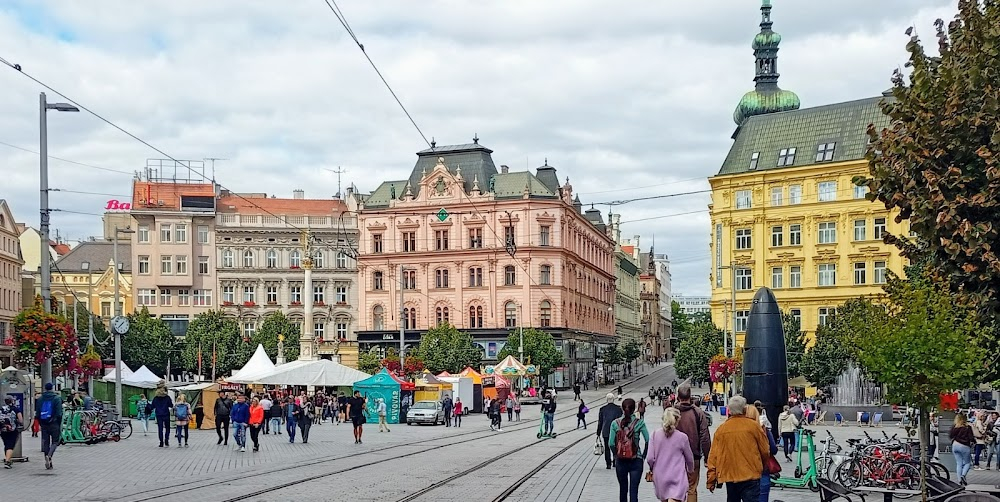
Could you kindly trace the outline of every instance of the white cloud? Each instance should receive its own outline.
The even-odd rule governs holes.
[[[606,3],[595,0],[484,2],[342,1],[341,6],[356,33],[425,132],[440,144],[465,143],[477,133],[499,164],[535,168],[546,158],[585,195],[585,204],[704,189],[729,149],[734,104],[752,85],[751,41],[760,19],[756,1]],[[335,193],[337,177],[323,168],[346,167],[345,180],[369,191],[381,180],[406,178],[423,142],[323,2],[218,1],[208,2],[47,1],[14,0],[0,8],[0,55],[179,159],[228,158],[217,163],[216,177],[230,189],[289,195],[294,188],[305,188],[311,197]],[[933,18],[954,16],[955,0],[847,0],[837,4],[775,1],[775,30],[785,35],[780,56],[783,87],[797,92],[807,106],[871,96],[888,87],[890,72],[905,61],[903,30],[913,22],[929,35]],[[674,291],[691,294],[708,292],[708,194],[631,203],[618,207],[627,222],[623,235],[638,234],[674,259]],[[132,172],[159,155],[88,114],[49,114],[51,155]],[[0,67],[0,140],[37,150],[37,97],[42,88],[11,70]],[[37,225],[37,157],[0,145],[1,197],[8,199],[18,219]],[[129,194],[131,177],[52,161],[52,187],[115,194]],[[52,224],[70,238],[100,233],[98,217],[55,213]],[[107,197],[54,193],[53,208],[99,213]],[[660,186],[608,193],[614,188]]]

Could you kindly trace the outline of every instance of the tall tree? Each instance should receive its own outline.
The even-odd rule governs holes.
[[[213,349],[215,357],[215,373],[217,377],[229,375],[231,371],[241,368],[253,353],[248,340],[244,341],[240,334],[240,329],[235,320],[226,317],[222,311],[209,311],[198,315],[189,325],[184,343],[183,358],[186,368],[191,371],[198,371],[198,357],[200,349],[202,356],[202,374],[211,377],[212,371]]]
[[[543,378],[548,376],[556,368],[564,365],[564,358],[562,352],[556,347],[555,342],[551,335],[545,332],[533,328],[524,330],[523,336],[524,342],[524,352],[526,361],[520,361],[524,364],[534,364]],[[519,358],[519,331],[513,331],[509,334],[506,344],[497,356],[499,360],[511,355]]]
[[[986,361],[986,353],[978,343],[982,329],[973,308],[956,301],[949,292],[935,284],[912,282],[890,276],[887,286],[888,302],[886,313],[865,332],[853,333],[850,338],[856,357],[868,373],[887,386],[887,396],[891,402],[906,403],[917,408],[920,414],[919,428],[921,464],[925,464],[929,433],[929,410],[937,406],[941,392],[973,387],[978,382],[977,373]]]
[[[682,310],[680,304],[675,301],[671,301],[671,328],[672,336],[670,340],[672,354],[676,354],[681,341],[690,332],[692,325],[692,320],[690,316]]]
[[[642,354],[642,349],[638,342],[634,339],[630,339],[622,345],[621,351],[625,362],[631,363],[640,358]]]
[[[807,345],[805,335],[801,330],[800,322],[792,315],[786,312],[782,312],[781,317],[784,334],[787,368],[789,377],[803,376],[801,365],[806,352]]]
[[[931,257],[931,268],[935,277],[954,291],[969,291],[982,297],[982,310],[995,312],[1000,303],[1000,258],[994,248],[1000,240],[1000,131],[997,118],[1000,114],[1000,100],[996,94],[1000,83],[1000,3],[995,0],[958,0],[959,14],[946,26],[940,18],[935,24],[938,56],[928,54],[911,27],[906,33],[912,37],[906,47],[909,54],[908,67],[912,69],[908,80],[900,69],[893,74],[893,99],[882,104],[883,111],[891,117],[894,125],[882,131],[869,128],[871,143],[869,149],[870,177],[854,180],[870,187],[869,199],[882,201],[886,207],[900,209],[899,220],[909,220],[910,228]],[[916,249],[905,236],[890,236],[886,238],[912,256]]]
[[[473,343],[472,338],[469,334],[461,332],[449,323],[443,323],[428,330],[422,337],[416,353],[424,362],[427,369],[434,373],[445,371],[456,373],[468,366],[477,367],[480,361],[480,351]]]
[[[710,359],[714,356],[723,352],[723,333],[710,322],[702,320],[693,324],[690,333],[681,343],[675,356],[675,369],[679,377],[702,381],[709,381],[709,376],[708,368]]]
[[[884,316],[884,310],[867,298],[850,299],[842,305],[831,315],[826,324],[817,327],[816,342],[812,347],[808,348],[802,360],[800,368],[803,376],[817,388],[825,388],[835,383],[838,376],[842,374],[853,360],[852,354],[849,348],[849,339],[856,333],[867,333],[872,325],[877,323],[880,316]]]
[[[380,358],[376,348],[373,348],[368,351],[360,353],[359,357],[358,368],[359,370],[369,374],[373,374],[379,371],[382,366]]]
[[[178,344],[169,327],[162,319],[152,316],[144,305],[141,310],[127,315],[130,325],[128,333],[122,338],[121,345],[122,361],[134,370],[144,365],[159,376],[166,373],[168,358],[177,367],[181,366],[179,354],[174,352]]]
[[[266,352],[271,359],[277,359],[279,335],[283,335],[284,339],[283,345],[285,361],[293,361],[298,359],[300,347],[299,342],[300,332],[298,327],[293,323],[281,312],[274,312],[265,317],[250,339],[250,347],[255,351],[258,344],[263,345]]]

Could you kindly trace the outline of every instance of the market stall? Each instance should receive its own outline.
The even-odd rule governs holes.
[[[317,360],[299,360],[276,366],[270,373],[259,375],[252,375],[253,382],[265,385],[288,385],[326,387],[351,387],[357,382],[372,377],[369,374],[327,359]],[[226,381],[233,381],[231,378]]]
[[[366,398],[367,419],[369,423],[377,423],[378,419],[376,404],[379,398],[384,399],[387,406],[386,421],[390,423],[400,423],[401,417],[405,417],[405,411],[412,400],[412,395],[415,388],[413,383],[401,380],[384,368],[374,375],[353,384],[353,390],[358,391]]]
[[[425,371],[415,379],[414,383],[415,387],[415,401],[441,401],[448,397],[452,396],[452,384],[439,379],[428,371]]]
[[[257,378],[273,373],[276,367],[260,343],[250,359],[244,366],[230,377],[224,379],[228,382],[248,384],[255,383]]]
[[[473,389],[473,398],[470,407],[474,413],[484,413],[483,407],[484,389],[482,375],[470,367],[466,367],[463,371],[459,373],[459,377],[472,379]]]

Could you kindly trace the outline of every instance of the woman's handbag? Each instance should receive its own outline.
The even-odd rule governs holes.
[[[599,456],[604,454],[604,449],[605,447],[599,436],[596,441],[596,443],[594,447],[594,455]]]
[[[765,468],[769,475],[775,475],[781,473],[781,466],[780,464],[773,455],[769,455],[766,461]]]

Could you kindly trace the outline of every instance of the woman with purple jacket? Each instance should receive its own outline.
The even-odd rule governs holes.
[[[689,485],[688,478],[688,473],[693,471],[695,466],[693,455],[688,438],[683,432],[676,430],[676,424],[680,416],[680,411],[672,406],[664,410],[661,429],[654,431],[646,456],[646,460],[650,468],[655,495],[659,501],[686,501]]]

